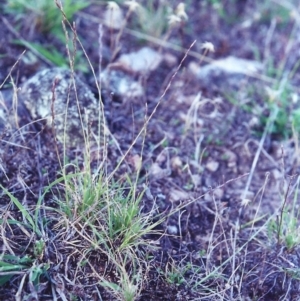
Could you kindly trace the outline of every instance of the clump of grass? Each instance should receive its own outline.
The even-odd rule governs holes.
[[[284,57],[278,62],[276,67],[272,58],[268,55],[270,51],[270,38],[268,38],[265,51],[266,60],[265,64],[268,68],[268,75],[275,78],[275,82],[272,87],[266,87],[267,97],[266,105],[271,116],[274,111],[277,111],[277,115],[274,121],[274,125],[271,131],[271,133],[275,134],[285,139],[290,137],[292,133],[292,126],[296,131],[300,130],[299,124],[300,126],[299,112],[297,108],[297,105],[299,101],[295,89],[292,84],[292,81],[295,74],[299,67],[299,60],[294,63],[291,68],[288,64],[289,59],[293,46],[294,48],[294,38],[297,33],[298,22],[292,18],[286,19],[294,23],[290,32],[289,39],[284,48]],[[270,11],[275,10],[277,15],[281,13],[285,15],[285,19],[292,14],[294,9],[293,5],[286,5],[278,2],[279,5],[275,5],[271,7],[267,6]],[[262,117],[262,123],[265,124],[265,118]],[[276,23],[273,24],[275,29]]]
[[[15,276],[20,269],[30,273],[29,284],[34,283],[36,293],[43,288],[42,276],[46,275],[54,291],[59,292],[61,299],[70,299],[62,289],[55,276],[61,273],[68,284],[76,285],[78,279],[92,274],[90,286],[100,286],[110,292],[115,300],[124,300],[129,301],[137,299],[148,277],[148,266],[147,258],[155,246],[145,239],[147,235],[155,233],[155,227],[163,221],[163,217],[157,215],[155,205],[150,212],[144,212],[142,206],[143,191],[139,191],[137,184],[128,177],[119,181],[114,181],[114,174],[107,174],[105,164],[98,166],[96,174],[91,168],[92,160],[87,146],[85,156],[84,166],[79,168],[79,164],[63,164],[61,172],[62,176],[46,188],[32,214],[30,210],[17,202],[7,190],[6,193],[21,212],[26,222],[26,229],[31,236],[35,238],[32,244],[31,259],[23,264],[24,260],[4,258],[7,266],[10,260],[17,263],[18,267],[14,271]],[[211,268],[213,256],[207,253],[207,275],[200,275],[198,268],[183,260],[179,264],[174,261],[167,264],[164,274],[167,283],[176,286],[186,285],[195,288],[205,286],[205,282],[212,278],[220,278],[220,273],[226,263],[217,268]],[[45,196],[52,189],[51,198],[56,200],[57,207],[51,208],[43,206]],[[157,109],[157,105],[146,121],[144,126],[139,135],[144,132],[149,121]],[[54,253],[55,259],[48,265],[49,259],[44,254]],[[215,248],[213,234],[209,241],[211,252]],[[231,255],[228,250],[228,256],[232,258],[241,251],[242,247]],[[196,157],[201,162],[200,145]],[[221,220],[216,208],[216,224]],[[47,241],[45,233],[51,237],[51,245]],[[74,67],[74,59],[70,57],[70,65]],[[41,223],[42,210],[43,208],[43,218],[47,223]],[[106,264],[99,265],[103,256]],[[187,274],[192,274],[192,280],[187,278]],[[73,173],[66,173],[71,166]],[[23,283],[18,292],[20,298]],[[179,70],[180,64],[172,79]],[[104,155],[103,162],[108,159]],[[158,102],[161,101],[167,90]],[[16,223],[15,219],[10,223]],[[125,159],[127,152],[121,162]],[[45,224],[50,225],[48,229]],[[154,222],[153,217],[158,221]]]
[[[266,89],[267,92],[266,103],[268,110],[270,116],[277,110],[273,125],[270,130],[270,134],[277,136],[284,139],[291,137],[292,133],[292,127],[296,131],[300,131],[300,115],[298,109],[294,110],[293,96],[294,94],[291,88],[286,84],[284,84],[283,87],[279,87],[278,89]],[[265,126],[267,122],[269,117],[261,116],[260,120],[262,125]]]
[[[32,288],[32,292],[37,292],[42,290],[41,282],[48,278],[48,271],[50,267],[50,263],[44,260],[45,250],[47,248],[45,232],[47,227],[41,218],[42,213],[41,208],[44,197],[50,187],[46,188],[46,192],[39,198],[35,207],[31,210],[27,207],[26,203],[21,202],[11,193],[1,185],[2,193],[0,197],[4,199],[5,194],[11,201],[2,212],[0,220],[1,234],[1,240],[3,243],[3,249],[0,258],[0,286],[3,286],[15,276],[23,276],[19,284],[19,288],[16,294],[16,299],[20,300],[22,293],[24,284],[26,279]],[[8,210],[15,211],[16,207],[22,218],[19,219]],[[11,240],[7,237],[12,237],[15,239]],[[14,234],[19,231],[19,234]],[[24,236],[27,238],[24,241]]]
[[[175,8],[167,1],[158,1],[158,3],[151,2],[147,2],[142,5],[135,0],[122,2],[109,1],[106,10],[106,18],[105,23],[111,30],[111,45],[112,53],[111,60],[113,61],[116,57],[121,49],[120,40],[126,27],[132,23],[134,28],[136,28],[140,31],[151,37],[155,40],[156,38],[161,39],[160,45],[164,45],[174,31],[174,29],[183,28],[188,18],[185,9],[185,4],[181,1]],[[122,13],[121,4],[124,4],[126,13],[124,18]],[[121,23],[119,27],[113,22],[114,18],[118,19],[116,23]],[[117,29],[117,33],[113,35],[113,29]],[[135,15],[135,19],[131,17]]]
[[[155,206],[148,212],[143,212],[141,202],[143,191],[138,192],[136,182],[132,182],[128,177],[120,182],[115,182],[106,175],[101,168],[98,174],[93,174],[88,156],[85,168],[81,169],[73,165],[74,172],[66,174],[65,170],[70,169],[70,165],[63,166],[62,176],[45,188],[36,205],[28,208],[2,186],[3,192],[11,201],[10,207],[17,207],[21,215],[21,221],[11,216],[8,210],[2,215],[10,218],[0,218],[1,232],[1,239],[4,243],[3,253],[0,257],[0,286],[4,285],[14,277],[22,276],[16,298],[21,298],[25,296],[25,283],[30,283],[36,296],[52,283],[57,283],[57,272],[53,273],[55,264],[55,271],[60,271],[59,256],[67,250],[68,258],[79,256],[77,265],[71,267],[78,274],[85,274],[86,269],[92,269],[95,285],[99,285],[110,292],[117,300],[134,301],[139,295],[143,287],[143,281],[147,278],[148,268],[147,255],[155,250],[156,246],[146,239],[147,235],[157,233],[154,229],[164,219],[157,216]],[[17,232],[18,227],[30,240],[21,239],[17,246],[23,250],[21,255],[14,244],[5,236],[11,232]],[[104,257],[103,272],[99,272],[99,268],[95,268],[95,258]],[[47,207],[45,197],[57,200],[57,206]],[[114,275],[114,280],[104,267],[108,266]],[[61,296],[68,296],[67,290],[60,291]],[[56,259],[49,261],[49,254]],[[19,240],[18,236],[14,235],[15,240]],[[53,254],[53,245],[56,250]],[[152,221],[155,216],[156,222]]]
[[[7,0],[5,4],[3,4],[3,10],[17,21],[16,24],[22,23],[23,27],[28,27],[29,31],[32,35],[36,30],[41,34],[50,34],[52,38],[56,38],[58,42],[65,43],[65,37],[62,31],[62,23],[63,19],[72,20],[77,12],[88,6],[90,3],[88,2],[69,0],[62,1],[58,0],[43,0],[39,1],[31,0],[27,1],[23,0]],[[24,46],[50,66],[61,66],[65,67],[69,64],[68,59],[65,54],[57,50],[57,45],[41,43],[27,41],[9,24],[8,20],[4,19],[4,22],[17,37],[17,39],[13,41],[16,44]],[[83,58],[82,53],[80,50],[76,53],[76,69],[85,72],[87,71],[86,65],[82,58]],[[63,17],[60,9],[64,9],[64,13]],[[56,6],[59,4],[60,8]]]
[[[174,286],[185,286],[192,290],[198,290],[197,283],[201,278],[201,273],[203,273],[203,269],[197,265],[193,263],[188,257],[188,255],[186,255],[178,262],[171,258],[170,259],[165,266],[164,269],[159,268],[159,273],[164,276],[167,282],[168,283]]]
[[[137,22],[136,26],[143,32],[154,37],[161,38],[163,34],[167,29],[167,16],[171,13],[171,8],[167,2],[163,1],[159,1],[158,6],[155,6],[155,3],[150,1],[144,6],[140,6],[137,16]]]
[[[286,247],[289,252],[293,251],[296,247],[300,245],[300,221],[299,223],[300,213],[298,203],[298,191],[299,187],[300,177],[298,177],[294,189],[295,189],[293,201],[290,205],[288,201],[290,193],[291,185],[291,179],[286,190],[281,207],[279,212],[276,216],[276,219],[272,219],[267,226],[268,236],[272,241],[276,240],[277,245],[282,245]]]
[[[58,200],[61,210],[65,216],[65,220],[69,220],[79,222],[83,222],[93,227],[97,225],[103,230],[96,235],[106,243],[110,244],[119,251],[128,247],[138,246],[144,234],[148,233],[154,228],[156,224],[152,224],[150,220],[151,214],[142,215],[141,210],[141,200],[144,192],[137,193],[135,186],[128,177],[126,183],[112,182],[108,182],[106,177],[102,172],[95,178],[89,169],[64,178],[64,185],[65,196],[63,200]],[[112,242],[117,241],[117,246]]]
[[[157,222],[152,222],[155,207],[152,212],[142,214],[141,201],[144,192],[137,193],[135,184],[130,181],[128,177],[125,183],[113,182],[109,182],[103,172],[96,176],[92,175],[91,170],[87,169],[77,173],[75,173],[71,176],[66,177],[62,185],[65,192],[63,199],[57,199],[59,206],[57,213],[62,216],[61,221],[58,226],[60,230],[68,228],[71,232],[75,230],[83,242],[89,247],[81,251],[84,255],[81,261],[86,261],[88,265],[93,266],[88,258],[94,253],[103,254],[107,259],[107,263],[115,272],[118,282],[112,281],[104,275],[97,273],[98,280],[101,285],[108,290],[120,300],[133,300],[138,295],[141,288],[141,283],[145,276],[143,270],[145,252],[149,252],[154,248],[144,237],[153,232],[155,227],[162,222],[162,218]],[[63,235],[68,236],[68,232]]]
[[[15,19],[20,20],[24,20],[25,18],[31,22],[36,29],[43,33],[51,33],[59,37],[61,32],[61,27],[62,17],[60,12],[57,8],[54,1],[50,0],[7,0],[4,9],[5,12],[13,15]],[[68,0],[63,0],[63,6],[65,14],[70,21],[75,13],[89,5],[89,2]]]

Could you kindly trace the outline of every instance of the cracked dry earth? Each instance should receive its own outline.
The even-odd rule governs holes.
[[[235,96],[238,100],[237,104],[232,102],[228,96],[232,92],[225,79],[221,83],[205,86],[188,70],[188,64],[195,59],[191,54],[183,64],[183,68],[177,73],[170,87],[147,127],[145,139],[139,138],[116,175],[121,178],[125,174],[135,175],[135,163],[143,149],[143,161],[139,184],[140,191],[147,184],[147,190],[143,199],[143,210],[149,211],[155,201],[160,212],[166,214],[175,208],[182,206],[181,210],[167,219],[158,229],[169,234],[156,238],[159,242],[159,248],[153,255],[148,281],[143,288],[138,300],[300,300],[300,289],[299,276],[293,274],[300,265],[300,257],[298,247],[289,252],[263,229],[252,241],[252,236],[270,216],[281,208],[282,198],[289,186],[288,202],[292,203],[297,185],[299,166],[297,143],[292,139],[284,141],[273,135],[268,135],[260,146],[262,136],[257,134],[254,110],[265,107],[260,92],[266,83],[243,77]],[[59,165],[56,154],[62,151],[61,140],[53,138],[53,127],[35,123],[25,133],[11,129],[1,129],[1,160],[0,183],[29,206],[34,205],[44,186],[56,178]],[[199,8],[200,2],[194,0],[189,12],[192,27],[191,33],[185,32],[184,45],[189,45],[196,35],[202,42],[212,37],[211,26],[214,26],[215,58],[233,55],[253,59],[254,55],[250,50],[249,42],[259,46],[269,28],[269,23],[251,21],[250,27],[243,28],[239,25],[255,12],[258,3],[247,3],[236,17],[240,21],[233,25],[217,19],[216,12]],[[145,95],[139,99],[123,101],[118,97],[112,97],[107,93],[103,93],[104,111],[108,127],[123,152],[127,150],[159,100],[176,68],[164,62],[144,81]],[[198,280],[205,278],[208,273],[220,266],[217,277],[208,278],[195,288],[194,272],[188,270],[184,276],[187,281],[177,285],[169,283],[162,277],[157,268],[165,269],[170,262],[187,266],[192,262],[197,268]],[[78,274],[76,285],[66,283],[65,291],[74,294],[81,300],[97,300],[91,271],[85,270],[86,274]],[[88,40],[97,40],[94,22],[79,14],[77,18],[81,23],[78,34],[88,46]],[[272,55],[280,58],[283,54],[288,32],[291,25],[274,32]],[[28,66],[21,60],[12,77],[22,85],[36,73],[36,66]],[[8,44],[0,48],[11,59],[1,63],[3,80],[19,54],[17,46]],[[10,284],[0,288],[2,300],[13,300],[21,278],[16,277]],[[120,159],[121,153],[113,143],[108,150],[108,169],[112,169]],[[20,120],[21,126],[33,119],[44,117],[42,113],[32,114],[25,100],[20,112],[24,112],[25,121]],[[122,41],[124,50],[130,50],[135,43],[134,37],[125,33]],[[105,267],[106,257],[95,254],[90,258],[100,270]],[[70,158],[76,158],[83,165],[77,143],[67,151]],[[91,45],[88,54],[94,64],[98,63],[98,48]],[[13,93],[3,89],[1,103],[7,105],[13,98]],[[49,300],[50,287],[45,279],[41,300]],[[65,272],[65,266],[51,271],[57,282]],[[94,101],[98,96],[89,74],[86,81],[95,95],[89,97]],[[103,300],[115,300],[104,289],[98,286]],[[68,269],[76,269],[76,256],[70,256]],[[0,31],[1,39],[12,39],[1,24]],[[167,53],[175,56],[178,65],[183,55],[167,49]],[[27,245],[29,239],[21,235],[17,243],[22,246]],[[53,244],[59,253],[67,257],[63,245]],[[47,87],[48,99],[53,96],[53,80]],[[111,32],[107,30],[103,40],[107,49]],[[8,202],[7,196],[1,195],[0,204],[3,209]],[[85,14],[91,14],[100,9],[96,6],[87,8]],[[245,92],[244,87],[253,87],[256,92],[250,95]],[[210,20],[199,29],[199,18]],[[243,104],[250,104],[253,108],[252,112],[243,109]],[[56,206],[50,196],[46,201],[47,206]],[[293,79],[293,86],[297,86],[298,73]],[[289,57],[290,62],[296,58],[297,54]],[[202,51],[197,43],[195,51]],[[17,210],[13,207],[12,212],[18,216]],[[198,16],[191,11],[201,11]],[[110,277],[117,281],[112,271]],[[41,63],[39,69],[47,69]],[[24,288],[29,295],[30,287]],[[104,64],[110,60],[104,57]],[[294,47],[300,46],[296,40]],[[258,128],[261,134],[264,128]],[[262,54],[265,49],[258,49]],[[14,116],[11,123],[16,121]],[[60,129],[54,131],[59,134]]]

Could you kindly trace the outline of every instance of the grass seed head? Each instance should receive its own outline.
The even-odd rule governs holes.
[[[176,16],[177,16],[182,20],[188,20],[188,16],[185,10],[185,4],[182,2],[180,2],[177,7],[176,10]]]
[[[202,42],[201,49],[205,49],[203,50],[210,52],[215,52],[215,50],[214,45],[210,42],[204,42],[203,44]]]
[[[140,6],[140,4],[135,1],[137,0],[128,0],[130,1],[125,1],[124,3],[127,7],[128,5],[129,11],[133,12],[137,10]]]

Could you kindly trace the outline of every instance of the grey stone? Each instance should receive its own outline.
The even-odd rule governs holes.
[[[226,58],[213,61],[213,62],[204,66],[199,66],[194,62],[189,65],[189,69],[200,81],[204,85],[208,87],[212,85],[224,87],[228,86],[235,87],[239,87],[240,81],[248,77],[254,77],[263,70],[263,65],[256,61],[238,58],[231,56]]]
[[[142,97],[144,94],[144,90],[142,86],[139,82],[134,80],[132,75],[125,71],[120,68],[113,66],[114,67],[109,67],[104,70],[101,74],[101,82],[102,86],[105,90],[106,93],[115,95],[122,98],[122,101],[125,101],[131,99]]]
[[[94,96],[86,84],[85,84],[75,75],[73,76],[70,70],[59,68],[51,68],[39,72],[25,82],[18,91],[17,100],[18,105],[17,116],[18,120],[15,120],[12,100],[8,101],[7,98],[1,110],[0,128],[9,124],[12,128],[16,128],[25,124],[31,122],[39,122],[45,127],[52,130],[58,141],[65,143],[66,147],[83,147],[88,141],[99,140],[99,129],[103,123],[100,103]],[[9,109],[9,102],[11,107]]]

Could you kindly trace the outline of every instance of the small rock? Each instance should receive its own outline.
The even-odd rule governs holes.
[[[159,164],[163,164],[168,159],[168,155],[167,151],[163,151],[159,153],[155,161],[155,162]]]
[[[144,96],[144,90],[140,83],[134,80],[131,75],[123,70],[113,67],[109,67],[104,70],[101,74],[101,82],[104,88],[106,89],[108,93],[112,93],[117,96],[122,97],[125,102],[127,99],[138,98]]]
[[[203,197],[204,201],[209,202],[211,202],[213,198],[212,199],[212,194],[208,192],[204,194],[204,199]]]
[[[184,191],[177,189],[172,188],[170,191],[169,196],[171,202],[176,202],[189,199],[190,197],[188,193]]]
[[[219,163],[216,161],[212,161],[212,160],[208,162],[205,167],[207,167],[205,168],[211,172],[213,172],[217,171],[218,167],[219,167]]]
[[[123,54],[117,61],[114,65],[118,64],[120,68],[121,67],[127,71],[130,72],[143,74],[154,70],[158,67],[162,60],[162,55],[158,52],[149,47],[144,47],[136,52],[132,52],[128,54]]]
[[[170,53],[165,53],[163,56],[163,58],[165,62],[170,68],[176,66],[178,64],[178,60],[176,56]]]
[[[233,152],[232,151],[227,149],[223,154],[223,159],[227,161],[227,166],[230,168],[235,168],[237,164],[237,155]]]
[[[259,126],[260,125],[260,121],[258,117],[256,116],[252,116],[252,117],[249,122],[248,124],[251,130],[252,129],[253,129]]]
[[[202,178],[199,174],[194,174],[190,177],[192,177],[192,181],[195,187],[197,187],[201,184]]]
[[[232,74],[242,74],[247,75],[259,72],[263,70],[262,64],[256,61],[243,59],[230,56],[224,59],[217,60],[201,68],[197,74],[199,78],[207,77],[208,76],[212,73],[225,73],[229,75]]]
[[[181,158],[178,156],[176,156],[171,159],[171,163],[172,169],[176,171],[180,171],[183,165]]]
[[[151,177],[155,180],[158,180],[167,177],[169,174],[169,170],[161,168],[157,162],[153,163],[151,167],[149,172]]]
[[[214,198],[221,199],[222,199],[224,195],[224,190],[221,188],[217,188],[213,190],[213,195],[216,197]]]
[[[178,230],[177,226],[173,225],[168,225],[167,228],[167,232],[172,235],[176,235],[178,234]]]
[[[282,173],[282,172],[277,169],[274,169],[272,172],[273,176],[276,181],[281,180],[284,178],[284,177]]]
[[[40,122],[52,131],[55,135],[58,141],[65,143],[66,147],[83,147],[87,140],[91,141],[98,136],[98,125],[104,122],[100,120],[97,112],[101,109],[101,105],[95,97],[87,85],[69,70],[62,68],[51,68],[40,71],[31,78],[24,82],[18,92],[18,114],[21,121],[19,125],[24,125],[34,121]],[[6,118],[6,124],[10,121],[10,113]],[[29,115],[29,118],[25,119],[24,115]],[[12,100],[9,106],[13,107]]]
[[[189,69],[201,82],[203,84],[207,86],[211,86],[212,85],[225,87],[229,85],[235,87],[239,87],[240,81],[246,77],[244,76],[252,76],[257,73],[261,72],[263,69],[263,65],[256,61],[238,58],[230,56],[226,58],[214,61],[213,62],[202,67],[198,65],[194,62],[190,63]]]

